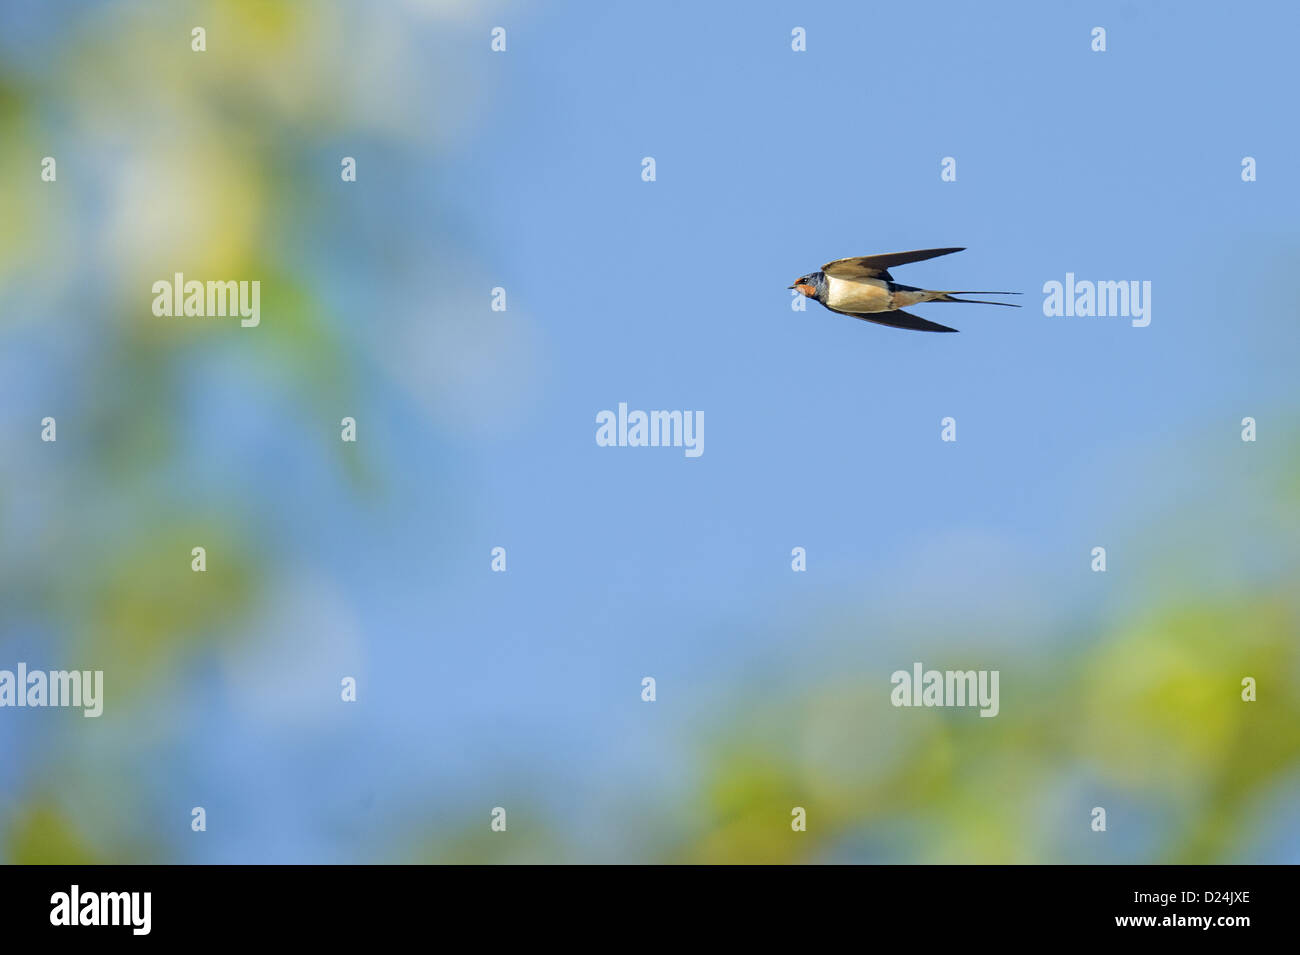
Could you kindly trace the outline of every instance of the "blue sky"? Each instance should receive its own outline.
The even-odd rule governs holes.
[[[1144,515],[1195,489],[1235,448],[1242,415],[1294,423],[1295,308],[1284,281],[1298,254],[1284,210],[1295,207],[1295,181],[1283,173],[1295,132],[1279,119],[1276,91],[1291,82],[1285,43],[1295,12],[1264,11],[1276,28],[1171,7],[1014,4],[994,14],[978,5],[752,4],[548,9],[510,27],[508,54],[466,59],[473,83],[493,92],[476,136],[453,167],[455,205],[486,258],[479,285],[503,285],[528,326],[536,388],[517,403],[504,430],[462,448],[480,491],[477,514],[444,544],[457,586],[446,625],[481,650],[460,660],[465,678],[496,650],[519,692],[469,678],[476,700],[443,701],[449,712],[477,704],[485,721],[513,711],[530,726],[547,725],[547,745],[592,749],[573,766],[599,776],[630,745],[654,746],[622,701],[643,672],[660,674],[664,707],[677,717],[760,671],[825,673],[900,641],[888,621],[971,620],[1025,642],[1108,614],[1085,567],[1095,541],[1137,548]],[[969,246],[962,254],[896,270],[900,280],[930,287],[1023,289],[1023,310],[938,305],[916,311],[960,327],[959,336],[912,335],[789,306],[788,282],[832,257],[944,245]],[[706,453],[597,448],[593,415],[624,400],[632,407],[704,410]],[[1153,323],[1139,330],[1123,319],[1045,319],[1041,285],[1064,276],[1153,282]],[[510,579],[491,579],[459,555],[509,545]],[[816,632],[826,617],[853,619],[860,641]],[[812,571],[803,579],[789,573],[790,547],[807,546]],[[939,442],[940,418],[958,417],[958,445]],[[958,159],[958,182],[940,182],[941,157]],[[790,52],[790,28],[807,28],[808,52]],[[1090,51],[1092,26],[1108,28],[1108,52]],[[1240,161],[1255,155],[1261,180],[1242,183]],[[657,182],[640,181],[641,157],[656,158]],[[1144,585],[1123,571],[1114,591]]]

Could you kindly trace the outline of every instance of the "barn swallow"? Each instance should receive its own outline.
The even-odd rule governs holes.
[[[820,270],[800,277],[789,287],[820,303],[831,311],[891,327],[934,332],[957,332],[954,328],[931,322],[901,310],[905,306],[928,302],[951,302],[1019,306],[1015,304],[956,298],[952,296],[968,294],[1021,294],[1016,292],[940,291],[922,289],[894,283],[888,268],[961,251],[963,248],[941,248],[837,259],[822,266]]]

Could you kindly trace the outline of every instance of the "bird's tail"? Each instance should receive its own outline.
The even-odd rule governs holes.
[[[981,300],[962,299],[953,297],[957,295],[978,294],[1013,295],[1023,294],[1019,292],[1004,292],[963,290],[961,291],[944,291],[935,293],[939,296],[931,301],[1002,305],[1010,307],[1022,307],[1014,303],[1009,303]]]

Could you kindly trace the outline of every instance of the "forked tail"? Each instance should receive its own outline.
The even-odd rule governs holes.
[[[966,299],[953,297],[957,295],[976,294],[1017,295],[1023,294],[1019,292],[987,291],[979,291],[963,290],[961,291],[945,291],[936,293],[939,297],[930,300],[938,302],[950,302],[1000,305],[1010,307],[1022,307],[1017,304],[983,300]]]

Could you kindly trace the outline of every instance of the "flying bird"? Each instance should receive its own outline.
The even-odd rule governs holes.
[[[895,283],[888,268],[962,251],[962,248],[941,248],[837,259],[822,266],[820,270],[800,277],[789,287],[820,303],[831,311],[891,327],[930,332],[957,332],[953,328],[926,320],[902,310],[903,307],[928,302],[954,302],[1021,307],[1010,303],[955,298],[956,295],[981,294],[1011,295],[1019,292],[942,291],[928,290]]]

